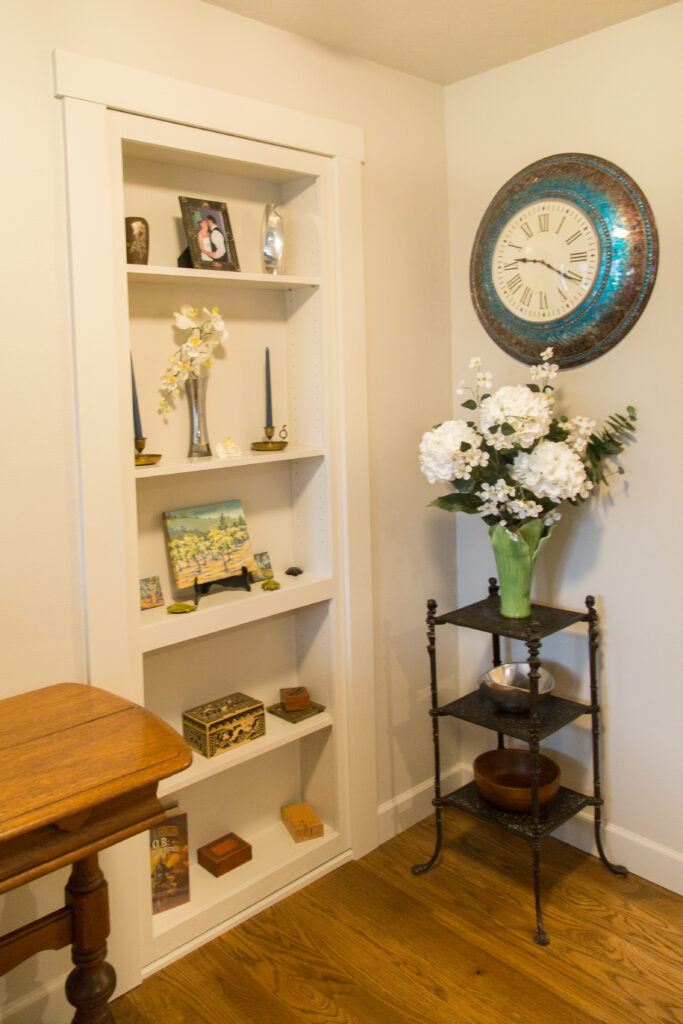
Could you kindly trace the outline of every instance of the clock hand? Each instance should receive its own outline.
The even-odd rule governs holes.
[[[543,259],[538,259],[518,257],[516,262],[527,263],[535,263],[543,265],[557,273],[564,278],[580,283],[583,279],[571,271],[564,271],[553,266]]]

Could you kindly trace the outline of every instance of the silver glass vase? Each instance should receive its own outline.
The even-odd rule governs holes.
[[[284,258],[284,227],[283,220],[276,204],[266,204],[263,223],[263,244],[262,248],[263,266],[265,272],[275,275],[283,272]]]
[[[206,392],[208,377],[191,377],[186,380],[186,390],[188,401],[190,417],[190,434],[189,457],[195,457],[211,456],[212,452],[209,443],[206,419]]]

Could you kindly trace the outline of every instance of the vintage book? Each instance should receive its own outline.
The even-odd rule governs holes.
[[[206,757],[213,756],[265,735],[265,710],[263,702],[259,701],[240,692],[237,692],[185,711],[182,717],[184,739],[191,747]]]
[[[219,877],[252,859],[252,846],[236,834],[231,832],[197,850],[198,863],[213,875]]]
[[[297,843],[321,837],[324,831],[323,824],[308,803],[304,802],[281,807],[282,819],[294,839]]]
[[[187,825],[187,814],[181,813],[166,819],[162,824],[150,829],[150,861],[152,896],[152,910],[154,914],[173,908],[189,901],[189,855]]]
[[[306,688],[302,686],[283,688],[280,691],[280,699],[283,706],[286,711],[291,711],[308,710],[311,706],[311,701],[310,696]]]

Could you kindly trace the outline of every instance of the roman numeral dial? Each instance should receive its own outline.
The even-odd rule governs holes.
[[[561,319],[579,307],[590,294],[596,281],[601,259],[601,245],[596,229],[586,213],[572,203],[550,198],[529,204],[518,211],[503,227],[494,245],[492,261],[492,277],[496,294],[507,310],[524,321],[541,323]]]

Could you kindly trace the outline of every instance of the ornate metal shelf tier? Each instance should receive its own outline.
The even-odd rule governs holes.
[[[500,616],[498,586],[495,579],[490,579],[488,598],[442,615],[436,615],[436,601],[429,600],[427,617],[430,672],[432,733],[434,750],[434,797],[436,836],[434,853],[427,863],[415,865],[412,872],[418,876],[433,867],[438,859],[442,841],[442,809],[452,807],[497,824],[531,843],[537,928],[535,942],[544,946],[550,942],[542,926],[540,891],[540,840],[588,806],[593,806],[596,847],[603,864],[615,874],[626,875],[626,869],[609,861],[602,847],[602,803],[600,769],[600,709],[597,661],[599,646],[598,618],[593,596],[586,597],[586,611],[575,611],[534,604],[529,619],[517,620]],[[532,809],[528,812],[502,811],[482,797],[474,781],[446,796],[441,795],[440,749],[439,744],[440,723],[449,717],[472,723],[497,733],[499,747],[503,747],[505,735],[528,743],[530,756]],[[450,624],[488,633],[492,639],[493,666],[501,665],[500,637],[524,641],[528,649],[529,681],[529,713],[511,714],[496,709],[481,691],[474,691],[443,706],[439,706],[436,661],[436,626]],[[549,804],[539,808],[538,793],[540,765],[539,742],[585,714],[591,715],[593,766],[593,794],[588,796],[563,787]],[[541,639],[577,623],[587,623],[590,685],[590,704],[586,705],[553,695],[538,696]]]
[[[532,720],[530,714],[514,714],[496,709],[481,690],[477,690],[437,709],[438,716],[449,716],[475,724],[507,736],[529,742],[531,741]],[[581,716],[591,713],[591,707],[549,694],[538,699],[538,739],[543,739]]]
[[[532,615],[526,619],[511,619],[500,615],[499,606],[499,598],[496,593],[478,602],[435,617],[434,621],[436,625],[449,623],[509,638],[525,641],[529,638],[532,626],[537,627],[536,635],[541,638],[562,630],[576,623],[589,620],[585,612],[566,610],[532,603]]]
[[[441,798],[440,805],[456,808],[467,812],[481,819],[495,823],[510,832],[526,840],[533,842],[535,838],[549,834],[562,825],[586,806],[592,805],[593,798],[561,786],[557,794],[550,803],[540,808],[537,821],[531,812],[507,811],[499,809],[490,803],[481,795],[475,782],[470,782],[463,787]]]

